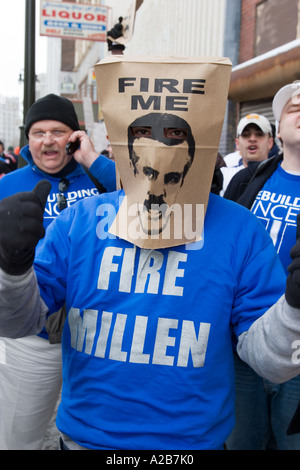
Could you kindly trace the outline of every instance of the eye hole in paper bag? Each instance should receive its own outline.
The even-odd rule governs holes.
[[[188,133],[188,129],[184,128],[164,128],[164,136],[165,138],[176,139],[183,141],[183,140],[187,140]],[[139,138],[143,137],[152,139],[152,127],[135,126],[131,128],[131,133],[133,138]]]

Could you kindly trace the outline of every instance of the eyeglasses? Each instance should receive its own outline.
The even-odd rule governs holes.
[[[46,131],[48,132],[37,131],[29,134],[32,139],[37,142],[41,142],[42,141],[47,137],[51,137],[53,141],[58,141],[64,138],[68,133],[67,131],[59,130],[55,130],[53,131]]]
[[[59,193],[57,196],[57,206],[59,211],[61,211],[67,208],[67,200],[64,193],[68,188],[70,183],[69,182],[66,178],[62,178],[59,183],[58,187]]]

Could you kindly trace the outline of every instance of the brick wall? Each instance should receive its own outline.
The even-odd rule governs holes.
[[[260,0],[242,0],[241,21],[241,29],[240,44],[240,48],[239,63],[252,59],[254,57],[255,45],[256,18],[256,5],[262,1]]]

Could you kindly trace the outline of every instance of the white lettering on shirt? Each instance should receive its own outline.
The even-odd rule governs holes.
[[[137,267],[137,273],[135,285],[132,285],[136,253],[136,248],[123,248],[111,246],[105,248],[102,258],[99,273],[97,287],[101,290],[108,290],[111,286],[113,275],[115,283],[117,280],[119,292],[136,293],[146,293],[157,294],[161,291],[163,295],[183,296],[183,286],[180,285],[180,278],[184,278],[184,270],[181,266],[187,261],[187,254],[170,250],[164,255],[161,251],[141,249]],[[162,267],[166,256],[167,258],[165,272],[162,272]]]
[[[202,322],[196,328],[196,322],[185,320],[180,321],[176,319],[158,317],[156,325],[156,334],[147,336],[149,318],[142,315],[136,315],[133,329],[127,326],[128,316],[120,313],[114,314],[110,312],[101,312],[91,309],[80,310],[76,308],[71,308],[68,315],[68,319],[71,335],[71,347],[79,352],[101,358],[107,358],[114,361],[144,364],[152,364],[168,366],[187,367],[190,357],[194,368],[199,368],[204,366],[211,324]],[[127,339],[126,344],[132,344],[126,351],[123,345],[125,334]],[[98,317],[101,317],[99,335],[97,329]],[[148,346],[151,350],[145,351],[146,338]]]

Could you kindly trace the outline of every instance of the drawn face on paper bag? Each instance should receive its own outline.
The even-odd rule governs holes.
[[[135,194],[141,227],[145,234],[154,234],[161,233],[168,223],[172,209],[172,205],[176,203],[178,193],[183,185],[187,173],[192,165],[195,149],[195,142],[189,124],[183,119],[175,115],[155,113],[150,113],[135,120],[128,128],[128,142],[129,156],[135,177]]]

